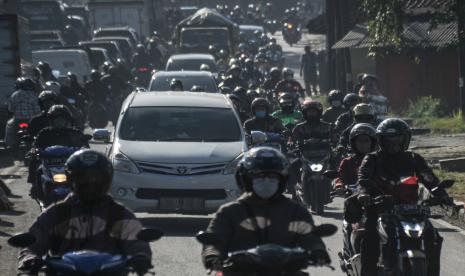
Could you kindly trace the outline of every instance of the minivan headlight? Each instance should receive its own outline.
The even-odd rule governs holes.
[[[234,174],[236,171],[237,166],[239,162],[242,158],[243,157],[243,153],[242,153],[238,156],[232,161],[227,165],[226,166],[223,171],[223,174]]]
[[[113,157],[113,167],[115,171],[118,171],[132,173],[136,174],[140,173],[139,169],[137,167],[134,162],[127,157],[127,156],[120,152],[116,152]]]

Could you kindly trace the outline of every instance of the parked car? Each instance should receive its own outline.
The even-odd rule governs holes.
[[[247,146],[243,129],[232,103],[224,95],[207,93],[174,92],[144,93],[133,92],[123,103],[121,114],[116,125],[112,144],[107,153],[114,166],[113,184],[110,192],[115,199],[136,212],[205,214],[214,212],[219,206],[238,197],[240,193],[235,183],[234,173],[236,166]]]
[[[119,48],[121,49],[122,53],[127,60],[130,60],[136,46],[132,44],[131,40],[125,37],[95,37],[94,36],[93,41],[113,41],[117,43]]]
[[[121,50],[116,42],[112,41],[82,41],[84,42],[79,42],[79,45],[90,47],[96,47],[103,48],[107,50],[112,60],[112,62],[114,62],[119,58],[124,58]]]
[[[209,72],[201,71],[160,71],[155,73],[152,77],[149,87],[148,91],[170,91],[170,82],[174,79],[180,80],[183,84],[184,91],[190,91],[194,85],[202,87],[205,92],[218,93],[219,91],[213,74]]]
[[[210,68],[210,72],[214,73],[218,72],[217,64],[214,57],[209,54],[175,54],[170,57],[166,65],[165,71],[199,71],[202,64],[207,64]]]
[[[54,49],[52,50],[45,50],[33,51],[32,54],[33,64],[37,65],[36,64],[40,61],[47,61],[54,70],[58,70],[62,76],[68,72],[72,72],[76,74],[80,82],[83,84],[89,75],[91,70],[91,65],[89,57],[86,51],[78,49]]]

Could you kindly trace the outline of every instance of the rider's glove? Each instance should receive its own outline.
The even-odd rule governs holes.
[[[327,265],[331,263],[331,260],[329,255],[326,250],[321,249],[317,249],[319,250],[312,251],[310,255],[311,260],[313,260],[314,261],[316,265],[321,265],[319,266],[326,265]]]
[[[213,271],[220,270],[222,267],[222,262],[220,256],[216,255],[207,255],[209,256],[205,256],[205,267],[208,269],[215,270]]]

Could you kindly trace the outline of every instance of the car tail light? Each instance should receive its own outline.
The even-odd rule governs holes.
[[[28,128],[29,124],[27,123],[20,123],[19,126],[20,129]]]

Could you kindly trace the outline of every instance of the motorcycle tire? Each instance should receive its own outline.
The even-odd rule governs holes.
[[[108,122],[108,115],[107,111],[103,106],[97,105],[91,105],[89,108],[88,122],[90,127],[94,129],[97,128],[104,128],[107,126]]]
[[[406,265],[410,266],[402,273],[402,276],[427,276],[426,261],[425,259],[419,258],[410,258],[408,262],[404,265]]]
[[[318,215],[322,215],[324,212],[324,205],[325,203],[321,195],[322,190],[319,184],[321,183],[315,183],[314,180],[304,174],[303,175],[303,190],[304,198],[306,205],[311,207],[311,210],[317,214]]]

